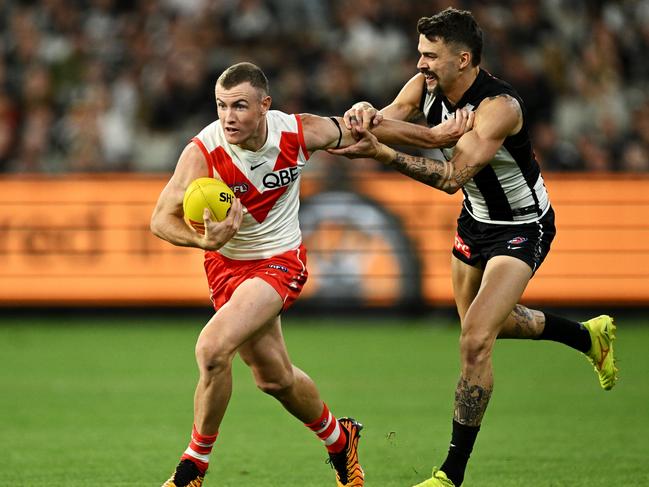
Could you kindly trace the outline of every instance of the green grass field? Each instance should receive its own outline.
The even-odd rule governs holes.
[[[7,318],[0,321],[0,486],[158,486],[168,477],[187,444],[192,422],[192,396],[197,376],[193,356],[194,340],[203,323],[191,318],[78,318],[29,319]],[[649,327],[639,326],[639,320],[619,320],[617,349],[622,379],[612,392],[602,392],[590,364],[575,352],[553,342],[499,341],[495,355],[496,388],[463,485],[471,487],[649,486],[647,458],[649,451]],[[383,321],[378,324],[356,318],[319,320],[296,317],[285,321],[285,335],[294,362],[313,377],[335,415],[352,415],[365,424],[359,449],[368,487],[410,486],[429,476],[431,467],[442,462],[448,445],[453,395],[458,372],[457,329],[444,319]],[[205,487],[334,486],[333,473],[325,463],[326,453],[314,436],[270,398],[257,390],[245,366],[237,359],[233,397],[214,452]]]

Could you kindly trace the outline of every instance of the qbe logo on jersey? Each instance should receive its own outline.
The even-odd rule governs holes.
[[[268,173],[263,178],[263,183],[265,188],[271,189],[275,189],[286,186],[295,181],[300,175],[300,169],[296,166]]]

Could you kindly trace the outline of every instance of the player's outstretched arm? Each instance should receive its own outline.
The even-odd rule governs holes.
[[[413,156],[396,151],[382,143],[367,129],[360,127],[356,130],[360,138],[356,143],[348,147],[330,152],[352,158],[361,157],[371,157],[421,182],[451,194],[457,191],[486,165],[491,161],[507,136],[517,133],[522,127],[522,116],[520,106],[515,99],[507,95],[502,95],[483,101],[477,110],[474,129],[464,134],[458,141],[452,158],[448,161],[437,160],[419,156]]]
[[[430,128],[426,127],[424,114],[419,110],[419,104],[424,86],[424,76],[419,73],[409,80],[392,103],[379,111],[366,101],[355,103],[343,116],[344,126],[353,133],[356,127],[361,126],[372,131],[378,138],[382,142],[395,145],[406,145],[424,148],[438,148],[449,147],[455,144],[463,134],[472,129],[474,121],[474,112],[469,110],[457,110],[454,118],[450,118],[442,123]]]
[[[309,152],[339,147],[344,147],[354,143],[356,139],[352,130],[346,128],[341,117],[324,117],[306,113],[300,115],[302,123],[305,144]]]
[[[309,114],[301,114],[305,143],[309,152],[340,147],[344,147],[354,144],[358,138],[355,128],[361,126],[354,121],[351,130],[344,125],[341,117],[325,117]],[[430,132],[428,128],[410,123],[393,120],[384,120],[379,127],[374,127],[373,131],[381,141],[392,144],[415,145],[421,147],[430,147]]]
[[[474,113],[464,110],[458,110],[454,119],[450,119],[435,127],[430,128],[412,123],[389,119],[382,120],[381,124],[372,128],[372,131],[381,142],[393,145],[406,145],[424,148],[439,148],[454,144],[463,134],[472,129],[474,120]],[[301,114],[305,141],[308,151],[312,152],[317,150],[344,147],[354,144],[358,139],[357,128],[364,126],[353,120],[351,130],[345,126],[341,117],[325,117],[309,114]]]
[[[422,124],[424,122],[423,115],[419,109],[419,103],[424,84],[424,77],[421,73],[417,73],[404,85],[395,99],[388,105],[379,111],[368,102],[364,101],[356,103],[342,116],[346,127],[351,130],[353,120],[366,128],[377,126],[386,118]]]
[[[242,218],[242,209],[241,202],[235,198],[227,218],[220,222],[214,221],[209,217],[209,211],[204,215],[205,235],[200,235],[185,223],[182,205],[185,190],[194,179],[207,176],[207,169],[204,157],[199,148],[193,143],[189,143],[182,152],[173,175],[161,193],[153,212],[151,220],[151,231],[158,237],[178,246],[185,246],[201,248],[207,250],[215,250],[223,246],[238,231]]]
[[[422,148],[440,148],[454,146],[462,136],[473,128],[475,112],[459,108],[455,113],[455,117],[451,118],[440,124],[430,128],[416,124],[394,120],[386,119],[379,125],[370,129],[382,143],[394,145],[407,145]]]

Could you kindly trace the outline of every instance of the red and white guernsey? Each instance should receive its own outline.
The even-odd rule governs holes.
[[[263,259],[297,248],[301,242],[301,233],[298,219],[300,178],[302,169],[309,157],[304,138],[300,116],[288,114],[271,109],[266,116],[268,131],[266,143],[257,151],[253,152],[227,143],[219,119],[209,125],[191,140],[202,150],[206,159],[210,177],[217,177],[224,181],[241,201],[244,208],[243,221],[237,234],[218,251],[226,257],[241,260]]]

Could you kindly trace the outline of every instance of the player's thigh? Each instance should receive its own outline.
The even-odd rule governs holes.
[[[454,297],[460,320],[463,321],[469,307],[475,298],[479,290],[483,274],[483,269],[467,264],[456,257],[452,255],[452,259],[451,266]]]
[[[266,327],[270,327],[282,309],[283,301],[275,289],[263,279],[255,277],[242,282],[233,293],[229,301],[222,306],[209,321],[202,331],[198,341],[220,343],[225,347],[234,351],[238,349],[247,341]]]
[[[495,338],[513,309],[520,299],[532,275],[532,269],[523,261],[514,257],[506,256],[495,256],[487,262],[478,292],[468,309],[463,324],[463,333],[476,333]]]
[[[240,356],[250,368],[258,384],[269,383],[284,383],[292,377],[292,366],[281,329],[281,318],[277,315],[274,320],[244,343],[239,350]]]

